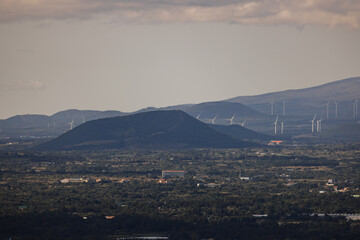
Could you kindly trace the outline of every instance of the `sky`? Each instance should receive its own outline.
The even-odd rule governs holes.
[[[4,119],[19,114],[52,114],[65,109],[134,111],[146,107],[162,107],[172,105],[222,100],[243,95],[255,95],[269,92],[309,87],[360,75],[360,0],[228,0],[51,0],[0,0],[0,118]]]

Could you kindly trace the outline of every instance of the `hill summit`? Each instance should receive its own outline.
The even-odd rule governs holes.
[[[221,133],[213,129],[182,111],[177,110],[171,111],[156,111],[140,113],[126,116],[101,119],[90,121],[83,124],[46,143],[39,145],[36,149],[43,150],[69,150],[82,149],[86,150],[97,149],[164,149],[195,148],[232,148],[254,146],[254,143],[237,140],[227,135]]]

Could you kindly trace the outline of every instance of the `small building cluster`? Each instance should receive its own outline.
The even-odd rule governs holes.
[[[169,183],[168,182],[168,181],[164,179],[160,179],[156,182],[160,183],[165,184]]]
[[[327,186],[335,186],[333,185],[337,183],[337,180],[335,179],[328,179]]]
[[[268,144],[269,146],[273,146],[282,144],[283,142],[284,141],[276,140],[271,140]]]

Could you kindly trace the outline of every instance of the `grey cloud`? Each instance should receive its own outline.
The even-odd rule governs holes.
[[[23,20],[77,18],[81,19],[94,17],[98,15],[107,15],[118,21],[134,23],[171,22],[228,22],[244,24],[261,24],[265,25],[280,24],[290,24],[298,27],[310,24],[321,25],[332,27],[345,27],[353,29],[359,29],[360,25],[360,1],[356,0],[243,0],[238,1],[232,0],[227,1],[219,0],[98,0],[100,1],[91,0],[0,0],[0,21],[4,22],[9,21],[19,21]]]
[[[12,81],[14,82],[10,82],[0,83],[0,90],[37,90],[42,89],[44,88],[44,84],[42,82],[38,81]]]

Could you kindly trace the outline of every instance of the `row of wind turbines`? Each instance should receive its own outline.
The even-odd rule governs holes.
[[[244,127],[247,120],[245,117],[245,120],[242,122],[236,123],[234,120],[236,116],[236,114],[234,114],[231,118],[227,119],[223,119],[230,122],[228,123],[231,125],[242,125],[240,126]],[[210,121],[211,124],[214,125],[217,123],[215,122],[219,114],[216,114],[214,118],[210,119],[203,119],[201,120]],[[201,113],[199,113],[196,118],[198,120],[200,120]]]
[[[279,116],[277,116],[275,121],[273,122],[274,126],[274,134],[276,135],[280,133],[280,134],[284,134],[284,128],[286,121],[286,120],[281,121],[279,122]],[[316,120],[317,113],[314,117],[311,121],[311,129],[312,133],[316,131],[317,132],[321,132],[322,130],[322,115],[320,119]],[[245,124],[247,120],[246,118],[243,122],[238,122],[237,124],[234,120],[236,116],[236,114],[234,114],[231,118],[227,119],[222,119],[228,121],[229,121],[229,125],[241,125],[239,126],[245,127]],[[218,119],[219,114],[216,114],[214,118],[210,119],[202,119],[204,122],[204,120],[209,122],[213,125],[217,124],[216,123],[217,117]],[[198,120],[200,120],[201,113],[199,113],[196,118]],[[279,128],[279,124],[280,122],[280,130]],[[316,124],[316,129],[315,126],[315,122]]]
[[[315,121],[316,123],[316,132],[321,132],[322,130],[322,115],[321,118],[318,120],[316,120],[316,118],[317,114],[315,114],[313,119],[311,121],[311,130],[313,134],[315,131]],[[274,123],[274,131],[275,135],[278,134],[278,120],[279,118],[278,115]],[[280,122],[281,126],[280,134],[284,134],[284,123],[287,121],[285,120]]]
[[[359,116],[358,111],[358,98],[355,98],[354,102],[353,103],[353,118],[357,118]],[[270,102],[270,111],[271,115],[274,115],[274,108],[275,104],[274,97],[272,97],[272,99]],[[335,107],[335,119],[338,119],[339,116],[338,111],[338,104],[341,102],[337,101],[334,101]],[[282,102],[282,115],[285,116],[286,114],[286,103],[289,102],[285,100],[283,101]],[[328,101],[326,105],[326,118],[329,118],[330,116],[329,112],[331,101]]]
[[[316,120],[317,113],[311,121],[311,129],[312,133],[317,132],[321,132],[322,130],[322,117],[318,120]],[[236,116],[236,114],[234,114],[231,118],[222,120],[229,121],[230,126],[231,125],[239,125],[245,128],[245,124],[247,120],[246,118],[241,122],[235,122],[234,120]],[[358,115],[358,99],[356,98],[353,104],[353,116],[355,119]],[[278,125],[279,123],[279,118],[277,115],[275,122],[273,123],[274,125],[274,131],[275,135],[279,133]],[[218,119],[219,114],[216,114],[214,118],[210,119],[202,119],[203,121],[207,121],[214,125],[216,124],[216,120]],[[75,126],[74,122],[77,117],[75,114],[71,122],[70,122],[65,125],[69,125],[69,129],[72,130]],[[289,101],[282,101],[282,115],[285,116],[286,114],[286,103]],[[284,125],[286,121],[287,120],[282,120],[284,121],[280,121],[280,134],[284,134]],[[273,97],[270,103],[271,109],[271,115],[274,115],[274,110],[275,102]],[[339,102],[335,100],[335,117],[337,120],[338,116],[338,106]],[[326,106],[326,117],[329,118],[329,115],[330,101],[329,101]],[[201,112],[197,115],[196,119],[200,120]],[[85,123],[85,119],[83,114],[82,119],[82,123]],[[56,125],[55,121],[54,120],[54,129]],[[50,126],[50,124],[48,124],[48,129]],[[315,121],[316,123],[316,129],[315,126]]]

